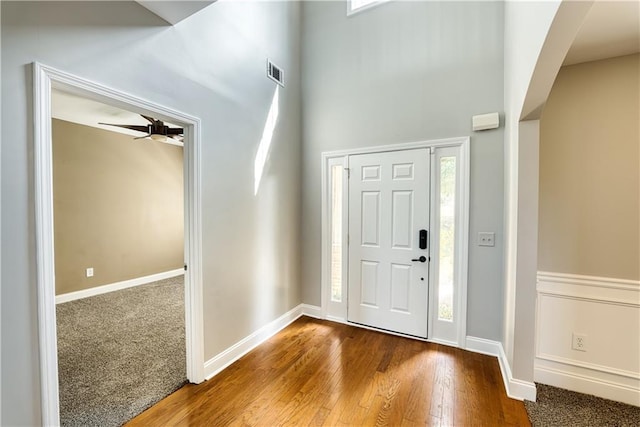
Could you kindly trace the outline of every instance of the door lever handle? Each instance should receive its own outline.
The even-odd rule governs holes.
[[[420,256],[420,257],[416,259],[412,259],[411,261],[418,262],[422,262],[422,263],[426,262],[427,258],[424,256]]]

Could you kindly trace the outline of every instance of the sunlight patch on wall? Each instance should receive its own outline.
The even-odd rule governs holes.
[[[271,145],[274,131],[276,126],[279,113],[279,87],[276,87],[261,139],[259,144],[254,163],[254,195],[258,195],[257,194],[264,171],[264,168],[267,160]]]

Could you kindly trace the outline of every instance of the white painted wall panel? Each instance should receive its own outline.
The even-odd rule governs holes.
[[[535,380],[541,382],[640,406],[640,282],[627,280],[553,273],[539,273],[537,287]],[[572,348],[573,334],[583,335],[586,352]]]
[[[537,355],[544,358],[565,359],[567,363],[590,364],[594,369],[624,371],[631,375],[640,375],[639,365],[640,357],[640,307],[630,306],[604,301],[584,300],[573,297],[539,295],[538,346]],[[585,334],[587,352],[572,349],[572,333]]]

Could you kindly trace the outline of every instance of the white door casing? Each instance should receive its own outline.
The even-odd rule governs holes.
[[[184,157],[185,213],[185,260],[188,268],[185,274],[185,320],[186,334],[187,378],[190,382],[197,383],[204,381],[204,351],[202,285],[201,174],[200,162],[201,126],[199,118],[153,103],[39,63],[34,63],[34,142],[36,253],[38,304],[38,323],[42,425],[59,425],[59,406],[55,298],[55,280],[54,263],[51,111],[52,87],[121,108],[136,111],[168,121],[184,127],[185,131]]]
[[[418,239],[420,229],[429,230],[430,172],[430,150],[426,148],[409,150],[374,153],[349,156],[349,225],[348,321],[423,338],[427,338],[429,264],[429,248],[419,250]],[[413,261],[424,255],[426,262]]]

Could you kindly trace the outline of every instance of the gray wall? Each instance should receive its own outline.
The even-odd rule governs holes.
[[[503,129],[476,133],[471,132],[471,115],[503,110],[503,4],[498,2],[391,2],[350,17],[345,17],[345,5],[341,2],[305,2],[303,8],[303,112],[304,134],[303,171],[303,302],[320,306],[320,270],[321,152],[342,149],[467,135],[471,135],[471,165],[470,238],[467,335],[497,340],[502,336],[503,170]],[[496,231],[496,245],[493,249],[476,247],[477,231]]]
[[[2,416],[1,425],[39,425],[40,419],[35,262],[31,61],[38,61],[202,118],[202,167],[205,334],[205,358],[209,358],[300,303],[299,284],[300,158],[301,154],[300,49],[300,5],[292,2],[270,3],[218,2],[171,28],[150,12],[133,2],[11,3],[2,1],[2,157],[1,172],[2,194]],[[280,115],[260,191],[254,197],[253,186],[254,159],[276,85],[265,77],[267,55],[284,68],[288,86],[280,92]]]

